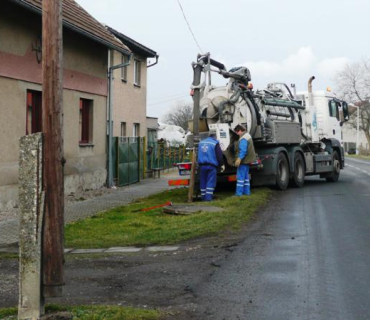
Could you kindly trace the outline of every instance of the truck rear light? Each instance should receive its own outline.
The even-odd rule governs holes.
[[[191,170],[192,163],[191,165],[190,161],[189,163],[178,163],[177,166],[179,169],[184,170]]]
[[[191,170],[192,164],[191,162],[185,162],[183,163],[178,163],[177,166],[179,173],[179,174],[183,176],[184,175],[189,175]]]
[[[235,182],[237,180],[237,176],[236,175],[232,175],[227,177],[228,182]]]
[[[178,167],[185,170],[190,170],[191,168],[191,163],[187,164],[184,164]]]

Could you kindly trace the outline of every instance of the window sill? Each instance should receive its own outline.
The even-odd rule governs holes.
[[[127,83],[127,79],[121,78],[121,81],[125,83]]]
[[[80,147],[94,147],[94,144],[92,143],[81,143],[80,141],[79,146]]]
[[[141,85],[135,84],[134,83],[134,87],[141,88]]]

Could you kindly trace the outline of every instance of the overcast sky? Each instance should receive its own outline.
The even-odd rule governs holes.
[[[261,0],[179,0],[194,34],[203,52],[210,52],[213,58],[226,64],[227,69],[242,65],[247,66],[251,71],[254,88],[262,88],[269,82],[278,82],[295,83],[298,91],[306,89],[308,77],[315,75],[314,90],[323,90],[328,86],[335,88],[334,74],[346,64],[370,55],[370,41],[367,34],[370,29],[370,0],[337,1],[333,0]],[[148,69],[148,116],[162,116],[181,100],[190,101],[189,94],[193,74],[191,65],[200,51],[189,30],[177,0],[137,0],[133,1],[113,0],[78,0],[76,1],[98,20],[112,27],[157,52],[160,56],[158,65]],[[225,83],[222,78],[219,83]]]

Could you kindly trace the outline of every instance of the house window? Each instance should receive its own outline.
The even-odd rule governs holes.
[[[142,85],[141,84],[141,61],[137,60],[134,60],[134,84],[138,86]]]
[[[127,81],[127,67],[128,69],[127,65],[126,67],[121,68],[121,78],[123,81]],[[121,59],[122,64],[128,62],[128,56],[126,55],[122,55],[122,61]]]
[[[138,123],[134,123],[133,126],[133,136],[135,137],[139,137],[140,135],[140,124]]]
[[[80,133],[80,144],[87,144],[92,142],[92,127],[93,121],[92,123],[93,117],[93,102],[92,100],[84,99],[80,99],[80,111],[79,115]]]
[[[42,132],[42,93],[39,91],[28,90],[27,93],[26,117],[26,135],[35,133],[40,132]]]
[[[127,136],[126,135],[126,122],[121,122],[121,137]]]

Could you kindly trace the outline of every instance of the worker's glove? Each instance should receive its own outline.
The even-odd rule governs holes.
[[[223,165],[220,167],[220,171],[221,173],[224,172],[225,168],[225,165]]]
[[[237,167],[239,167],[241,163],[241,159],[240,158],[236,158],[238,159],[235,161],[235,167],[239,168]]]

